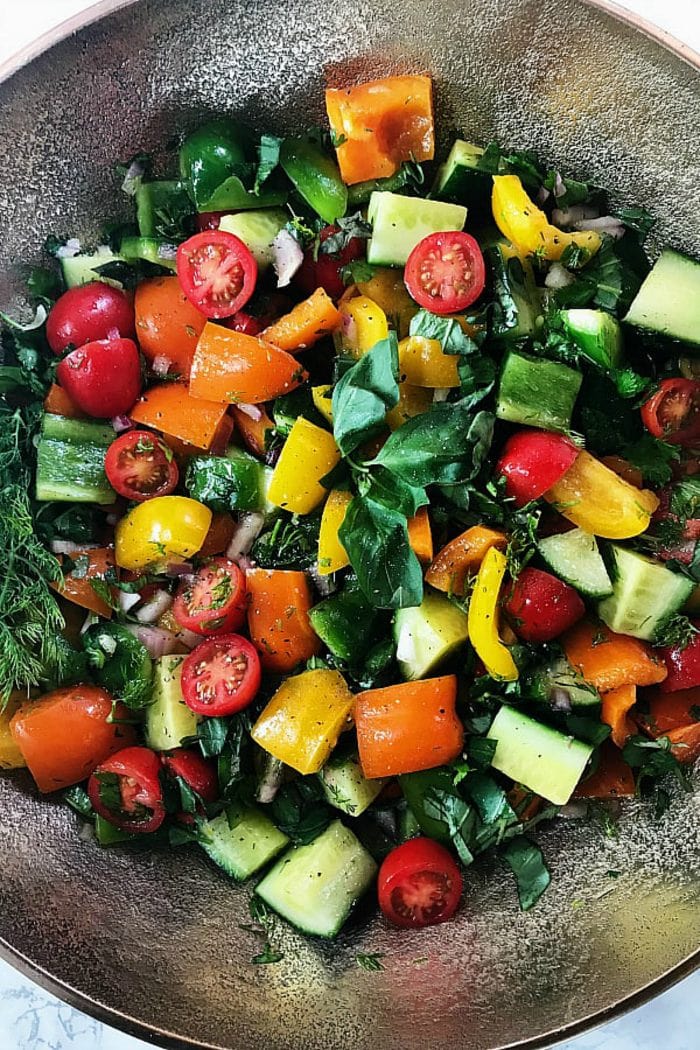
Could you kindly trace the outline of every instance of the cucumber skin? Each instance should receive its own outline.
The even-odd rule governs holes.
[[[568,431],[574,406],[583,378],[581,374],[561,363],[510,351],[503,363],[500,377],[496,411],[497,418],[511,422],[556,431]]]
[[[94,502],[104,506],[114,503],[116,496],[104,473],[105,448],[114,440],[113,428],[83,420],[75,420],[47,413],[43,419],[41,435],[37,449],[36,497],[38,501]]]
[[[546,537],[538,543],[537,547],[540,555],[552,572],[574,588],[585,597],[596,599],[602,599],[613,593],[613,586],[606,569],[604,559],[598,550],[595,538],[591,536],[596,552],[590,551],[591,556],[596,559],[596,569],[601,568],[609,581],[602,591],[600,586],[592,586],[583,579],[582,575],[575,572],[570,572],[562,566],[567,556],[565,549],[566,537],[572,537],[576,534],[584,533],[582,529],[575,529],[558,536]],[[574,550],[574,558],[578,554]]]
[[[202,826],[200,845],[209,858],[239,883],[255,874],[281,852],[290,841],[257,807],[238,807],[233,816],[233,826],[229,825],[227,814],[223,813]]]

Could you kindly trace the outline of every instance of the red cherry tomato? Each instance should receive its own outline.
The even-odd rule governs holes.
[[[245,576],[236,563],[224,557],[215,558],[199,569],[191,582],[183,581],[179,586],[172,609],[173,615],[180,626],[201,635],[222,635],[237,631],[242,625],[246,616],[246,602],[247,598]]]
[[[642,421],[651,435],[671,443],[687,446],[700,442],[700,382],[679,377],[662,380],[659,388],[641,408]]]
[[[206,212],[198,213],[195,220],[196,227],[199,232],[210,230],[218,230],[221,219],[226,215],[230,214],[230,212],[222,211],[215,211],[213,212]]]
[[[241,310],[253,294],[257,278],[257,264],[255,258],[244,243],[235,235],[219,230],[199,232],[179,246],[177,254],[177,273],[183,291],[189,300],[207,317],[217,319],[229,317]]]
[[[518,507],[540,497],[559,480],[573,464],[580,450],[571,440],[561,435],[546,431],[528,429],[519,431],[509,438],[496,465],[496,472],[506,477],[506,494],[514,499]]]
[[[229,329],[253,336],[259,335],[265,329],[265,324],[257,317],[243,311],[239,311],[224,322],[225,326]]]
[[[181,748],[161,755],[163,765],[171,776],[181,778],[204,802],[215,802],[218,796],[218,783],[217,772],[215,763],[203,757],[197,750]]]
[[[122,749],[99,765],[89,779],[87,791],[92,805],[96,812],[118,828],[133,833],[149,833],[158,829],[165,817],[162,789],[159,777],[161,766],[158,756],[149,748],[136,746]]]
[[[79,347],[90,342],[111,338],[116,334],[123,337],[133,337],[135,333],[134,308],[124,292],[98,281],[69,289],[60,297],[50,311],[46,325],[46,334],[49,345],[54,353],[60,354],[70,347]]]
[[[248,640],[236,634],[230,634],[209,638],[196,647],[187,657],[182,666],[181,685],[185,702],[195,713],[215,717],[233,714],[247,707],[257,694],[260,685],[261,671],[258,653]]]
[[[442,315],[455,313],[466,309],[482,294],[485,284],[485,267],[483,255],[476,240],[469,234],[457,231],[431,234],[418,243],[409,256],[404,271],[405,284],[412,298],[422,307],[434,313]]]
[[[504,607],[518,636],[527,642],[542,643],[556,638],[580,619],[585,614],[585,606],[576,590],[551,574],[532,567],[526,567],[521,572],[512,586]]]
[[[459,868],[450,853],[441,845],[431,839],[419,837],[407,841],[390,852],[381,865],[378,877],[378,895],[380,908],[387,919],[395,925],[408,928],[424,927],[449,920],[457,910],[462,891],[462,878]]]
[[[677,646],[660,649],[668,671],[668,676],[660,685],[661,691],[666,693],[700,686],[700,634],[695,634],[689,644],[684,649]],[[693,625],[700,630],[700,620],[693,620]]]
[[[117,437],[108,448],[105,459],[105,472],[112,488],[120,495],[130,500],[141,502],[154,497],[170,494],[177,487],[179,472],[172,450],[162,439],[152,432],[144,430],[132,430]]]
[[[343,267],[365,255],[365,248],[363,240],[359,238],[351,238],[340,252],[323,251],[322,246],[314,259],[313,249],[309,248],[304,255],[304,260],[294,279],[294,284],[307,296],[312,294],[317,288],[322,287],[332,299],[339,299],[343,294],[346,287],[340,272]],[[319,236],[320,247],[333,235],[341,232],[339,226],[329,225],[322,229]]]
[[[127,413],[134,405],[141,391],[142,383],[140,356],[135,343],[128,338],[116,338],[90,342],[70,352],[59,364],[56,373],[59,383],[82,411],[89,415],[100,418],[109,418]]]

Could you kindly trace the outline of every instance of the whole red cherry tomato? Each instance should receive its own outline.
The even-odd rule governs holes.
[[[542,643],[556,638],[580,619],[585,613],[584,603],[575,589],[551,574],[529,566],[522,570],[513,584],[504,606],[517,635],[527,642]]]
[[[140,356],[135,343],[130,339],[117,337],[87,343],[72,351],[59,363],[56,374],[60,384],[84,413],[99,418],[110,418],[127,413],[134,405],[141,391],[142,383]]]
[[[171,776],[181,778],[204,802],[215,802],[218,796],[218,780],[215,762],[204,758],[198,751],[192,749],[180,748],[160,755],[164,767]]]
[[[696,633],[685,647],[676,646],[664,648],[660,650],[668,670],[668,677],[660,684],[660,691],[665,692],[674,692],[678,690],[689,689],[700,686],[700,633]],[[700,620],[694,620],[692,625],[700,631]]]
[[[56,301],[49,314],[46,325],[46,334],[49,345],[54,353],[60,354],[70,347],[80,347],[87,343],[112,337],[116,335],[132,338],[135,333],[133,306],[124,292],[102,282],[96,281],[69,289]]]
[[[381,865],[378,877],[378,889],[379,905],[386,918],[395,925],[408,928],[424,927],[449,920],[457,910],[462,892],[462,877],[458,866],[446,848],[429,838],[419,837],[407,841],[390,852]]]
[[[496,473],[506,477],[506,495],[513,498],[519,507],[540,497],[559,480],[573,464],[580,450],[569,438],[547,431],[527,429],[513,434],[506,443],[496,466]]]

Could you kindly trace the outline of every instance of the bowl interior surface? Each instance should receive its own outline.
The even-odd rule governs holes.
[[[483,858],[466,875],[466,903],[458,921],[420,933],[396,932],[365,914],[334,945],[307,942],[280,924],[275,937],[285,956],[276,966],[251,965],[261,942],[241,925],[248,923],[247,890],[235,887],[194,850],[160,855],[101,849],[76,837],[76,819],[55,800],[38,800],[25,776],[0,778],[0,944],[7,957],[74,1003],[161,1045],[264,1048],[448,1048],[532,1047],[601,1019],[694,967],[700,938],[700,806],[697,795],[679,795],[658,823],[639,802],[628,806],[614,836],[596,825],[560,821],[538,834],[552,872],[552,887],[532,913],[519,912],[512,879],[498,860]],[[439,133],[443,150],[457,131],[469,140],[533,147],[552,163],[610,188],[616,199],[643,204],[659,217],[655,240],[698,252],[700,222],[696,128],[700,111],[700,77],[692,67],[634,29],[573,0],[449,0],[436,3],[363,0],[345,5],[309,0],[141,0],[66,38],[0,85],[0,214],[0,304],[21,308],[22,266],[37,259],[46,234],[73,235],[94,243],[104,222],[127,214],[113,166],[143,148],[167,164],[162,145],[209,113],[231,112],[255,127],[282,133],[323,121],[323,88],[401,71],[429,71],[435,79]],[[357,966],[357,953],[381,953],[384,970],[369,973]]]

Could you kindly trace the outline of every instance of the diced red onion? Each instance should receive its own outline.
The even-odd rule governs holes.
[[[279,458],[281,450],[281,446],[277,446],[268,450],[265,454],[264,461],[267,466],[274,466]]]
[[[141,623],[149,624],[154,623],[169,609],[173,602],[173,598],[165,589],[157,591],[145,601],[143,605],[134,614],[137,620]]]
[[[337,590],[337,586],[332,575],[322,575],[317,564],[315,564],[307,571],[320,595],[327,598]]]
[[[292,278],[302,265],[303,261],[303,251],[299,243],[287,229],[281,229],[272,242],[273,266],[277,275],[277,288],[289,286]]]
[[[158,354],[154,358],[152,364],[152,369],[155,374],[161,377],[167,375],[172,364],[172,360],[165,355]]]
[[[141,158],[137,157],[132,161],[127,170],[124,177],[121,188],[124,193],[130,196],[135,196],[141,182],[145,173],[145,161]]]
[[[152,658],[156,659],[165,655],[169,655],[186,651],[186,646],[174,633],[168,630],[150,625],[134,624],[124,624],[125,628],[136,637],[147,650]]]
[[[550,696],[549,701],[552,708],[555,712],[571,713],[572,709],[571,698],[570,694],[566,689],[560,688],[554,688]]]
[[[563,227],[572,226],[582,221],[596,218],[599,214],[598,209],[592,206],[578,205],[574,205],[567,209],[554,209],[552,213],[552,222],[559,227]]]
[[[563,196],[566,192],[566,185],[559,172],[557,171],[555,174],[555,179],[553,191],[556,198]]]
[[[601,217],[586,219],[580,221],[574,224],[575,228],[580,231],[595,231],[606,234],[616,239],[621,238],[625,232],[625,227],[619,220],[612,216],[607,215]]]
[[[262,418],[262,411],[259,406],[245,403],[237,403],[236,408],[254,421],[259,422]]]
[[[118,603],[121,610],[127,612],[141,601],[141,595],[137,592],[131,593],[119,591],[118,596]]]
[[[433,394],[433,402],[438,403],[445,402],[449,395],[451,388],[435,388]]]
[[[239,514],[238,519],[234,533],[226,552],[228,558],[239,563],[242,556],[248,555],[255,541],[264,527],[264,516],[258,512],[247,512]]]
[[[174,260],[177,255],[177,245],[170,243],[165,243],[160,245],[159,246],[157,252],[158,258],[166,260]]]
[[[165,575],[174,578],[183,577],[194,574],[194,566],[189,562],[173,563],[168,564],[165,570]]]
[[[191,650],[201,643],[202,639],[202,636],[188,629],[179,627],[175,634],[176,637],[186,646],[188,650]]]
[[[128,431],[134,427],[134,423],[129,416],[122,414],[112,418],[111,423],[114,431],[118,434]]]
[[[93,824],[89,821],[83,821],[78,831],[78,837],[82,842],[91,843],[95,838],[95,829]]]
[[[244,574],[246,574],[254,569],[255,569],[257,562],[248,555],[241,555],[236,561],[238,566]]]
[[[49,544],[51,551],[55,554],[66,555],[70,555],[84,549],[81,545],[69,540],[52,539]]]
[[[541,186],[538,192],[537,197],[537,202],[544,205],[551,195],[549,190],[545,186]]]
[[[546,287],[552,289],[558,289],[566,287],[574,283],[575,279],[573,275],[559,262],[554,262],[551,266],[545,278],[544,282]]]
[[[64,245],[60,246],[55,252],[55,256],[60,259],[71,258],[78,254],[81,250],[81,242],[76,238],[69,238]]]

